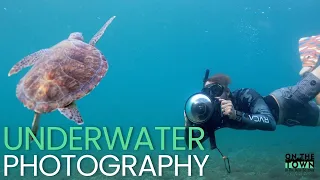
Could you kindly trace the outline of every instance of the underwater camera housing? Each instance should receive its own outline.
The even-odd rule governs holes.
[[[213,83],[207,86],[205,86],[205,84],[208,79],[209,74],[209,70],[207,70],[205,76],[203,80],[203,89],[199,92],[192,95],[186,100],[184,111],[185,109],[186,116],[190,122],[196,125],[200,125],[200,126],[208,122],[210,125],[210,127],[216,127],[220,125],[221,111],[221,104],[219,100],[215,98],[222,95],[224,88],[221,84]],[[207,121],[210,120],[210,122]]]
[[[201,126],[207,123],[211,124],[211,128],[213,124],[214,123],[215,126],[219,124],[214,122],[219,122],[219,121],[221,117],[221,105],[218,99],[213,99],[209,96],[203,92],[199,92],[189,97],[185,104],[185,110],[186,116],[191,123]],[[216,121],[210,121],[212,120],[218,120]]]

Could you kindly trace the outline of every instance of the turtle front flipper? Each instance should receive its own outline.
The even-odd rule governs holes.
[[[40,113],[35,112],[34,115],[33,121],[32,124],[32,130],[31,128],[33,135],[34,133],[35,138],[37,135],[38,130],[39,126],[40,118]],[[31,135],[30,137],[30,142],[34,141],[33,140],[33,138]]]
[[[63,108],[58,108],[59,112],[67,118],[73,121],[79,125],[80,125],[84,123],[79,111],[76,106],[75,102],[74,102],[69,105]]]
[[[103,26],[93,37],[90,41],[89,44],[93,46],[95,46],[95,45],[97,42],[102,36],[107,28],[115,18],[117,16],[114,16],[110,18]]]
[[[49,49],[42,49],[25,57],[14,65],[11,69],[8,74],[8,76],[10,76],[17,73],[23,69],[24,68],[31,66],[40,59],[49,54],[52,51]]]

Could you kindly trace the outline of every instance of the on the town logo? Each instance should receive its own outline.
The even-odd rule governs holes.
[[[285,171],[288,172],[314,172],[315,165],[314,158],[314,153],[301,153],[299,154],[286,154],[285,157]]]

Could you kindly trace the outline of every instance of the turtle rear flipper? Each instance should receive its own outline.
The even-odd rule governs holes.
[[[116,16],[114,16],[110,18],[103,26],[93,37],[90,41],[89,44],[93,46],[95,46],[95,45],[100,38],[101,38],[108,26],[109,26]]]
[[[45,56],[50,54],[51,50],[49,49],[42,49],[25,57],[14,65],[11,69],[8,74],[8,76],[10,76],[17,73],[23,69],[24,68],[34,65],[37,61]]]
[[[79,111],[76,106],[75,102],[74,102],[69,105],[63,108],[58,108],[59,112],[67,118],[73,121],[79,125],[80,125],[84,123]]]

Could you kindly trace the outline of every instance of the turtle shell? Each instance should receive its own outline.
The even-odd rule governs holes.
[[[17,97],[27,108],[39,113],[47,113],[59,108],[65,107],[74,101],[83,97],[89,93],[97,86],[108,70],[108,64],[106,59],[102,53],[95,47],[79,40],[65,40],[50,48],[52,51],[48,56],[40,58],[37,61],[29,71],[20,81],[17,87],[16,93]]]

